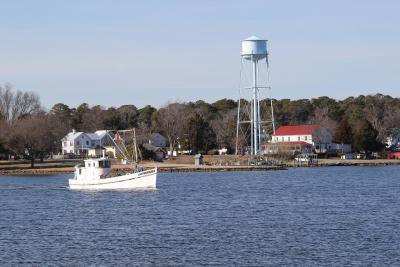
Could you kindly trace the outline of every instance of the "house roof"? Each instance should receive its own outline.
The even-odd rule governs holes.
[[[92,140],[98,140],[99,138],[99,136],[97,134],[93,133],[84,133]]]
[[[82,134],[84,133],[82,132],[74,132],[74,131],[69,133],[61,140],[66,141],[72,141],[74,140]]]
[[[96,134],[98,138],[102,138],[107,134],[107,130],[99,130],[94,133],[95,134]]]
[[[278,128],[273,136],[277,136],[296,135],[310,135],[314,133],[316,129],[320,128],[320,125],[293,125],[291,126],[282,126]]]

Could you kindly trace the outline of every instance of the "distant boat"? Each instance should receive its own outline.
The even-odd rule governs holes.
[[[146,170],[142,168],[136,168],[131,172],[120,175],[112,173],[111,164],[110,160],[105,157],[97,159],[90,159],[84,160],[84,166],[75,165],[75,175],[73,179],[69,179],[69,189],[86,190],[86,189],[93,190],[127,189],[133,189],[156,188],[156,184],[157,168]]]

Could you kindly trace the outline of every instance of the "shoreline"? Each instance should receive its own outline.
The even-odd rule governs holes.
[[[181,167],[157,167],[159,173],[170,173],[177,172],[181,173],[190,172],[218,172],[241,171],[268,171],[283,170],[287,170],[287,167],[275,166],[222,166],[192,167]],[[4,170],[0,169],[0,176],[4,175],[15,176],[23,176],[27,175],[32,176],[51,175],[64,174],[69,174],[73,175],[74,169],[70,168],[48,169],[35,168],[33,169],[24,169]],[[122,171],[129,171],[132,169],[124,167],[122,168],[117,167],[112,170],[113,172]],[[149,166],[145,168],[150,168]]]
[[[400,160],[346,160],[324,159],[320,159],[317,164],[309,166],[304,164],[301,166],[297,166],[292,162],[288,162],[285,164],[277,166],[257,166],[235,165],[226,166],[214,165],[203,165],[197,166],[193,164],[179,164],[163,163],[145,162],[139,165],[147,168],[152,168],[157,167],[159,173],[186,172],[218,172],[241,171],[267,171],[286,170],[290,168],[307,167],[314,167],[312,168],[323,167],[350,166],[385,166],[400,165]],[[23,166],[19,165],[14,167],[9,167],[7,168],[0,165],[0,175],[23,176],[28,175],[33,176],[42,175],[73,174],[75,168],[69,164],[69,166],[63,166],[59,164],[56,166],[41,166],[31,169],[30,166]],[[113,171],[125,171],[132,170],[124,165],[118,165],[113,166]]]

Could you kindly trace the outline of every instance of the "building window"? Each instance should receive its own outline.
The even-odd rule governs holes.
[[[290,142],[290,137],[288,137],[288,141]]]
[[[80,141],[77,141],[77,145],[79,146],[80,145]]]
[[[70,146],[73,146],[73,142],[71,140],[70,142]]]
[[[89,141],[86,141],[86,145],[89,146]]]
[[[299,137],[301,136],[298,136],[298,140],[299,142],[301,138]]]
[[[306,136],[305,135],[304,140],[307,141],[308,137]]]

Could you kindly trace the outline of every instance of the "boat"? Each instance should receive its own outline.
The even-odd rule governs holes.
[[[125,189],[156,189],[156,184],[157,168],[146,170],[142,168],[133,168],[132,172],[124,173],[113,173],[111,167],[111,160],[104,156],[96,159],[86,159],[83,166],[79,165],[75,166],[74,178],[68,180],[70,189],[77,190],[102,190]]]
[[[144,168],[137,168],[136,165],[139,159],[137,146],[135,129],[130,130],[119,130],[115,131],[114,136],[109,135],[112,131],[106,129],[106,133],[122,159],[123,164],[130,165],[132,161],[128,160],[128,152],[124,138],[120,135],[133,134],[133,139],[132,137],[134,152],[135,164],[130,172],[113,172],[111,166],[111,162],[109,158],[105,156],[105,150],[103,150],[102,157],[98,158],[85,159],[83,166],[79,165],[75,166],[74,178],[68,180],[69,188],[81,190],[90,189],[96,190],[125,189],[152,189],[156,188],[157,168],[145,170]]]

